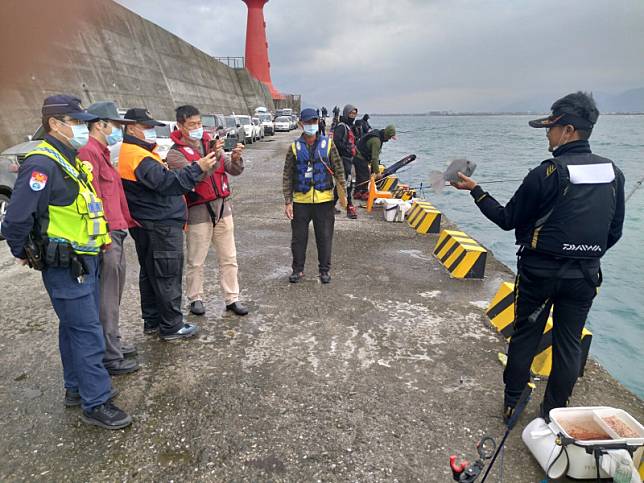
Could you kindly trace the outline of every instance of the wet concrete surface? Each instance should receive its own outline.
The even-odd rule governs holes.
[[[290,226],[284,216],[280,174],[291,133],[278,135],[246,149],[247,170],[232,182],[242,301],[252,310],[245,318],[226,313],[219,288],[214,253],[210,252],[206,274],[206,316],[186,318],[201,325],[201,335],[193,340],[168,343],[143,334],[137,283],[138,269],[132,239],[127,238],[128,280],[121,312],[123,337],[137,344],[142,369],[135,374],[115,377],[112,383],[122,391],[116,402],[133,415],[134,424],[127,430],[112,432],[85,425],[79,419],[79,410],[64,408],[61,365],[58,352],[57,321],[38,273],[15,265],[4,242],[0,246],[0,320],[3,336],[0,342],[0,481],[33,481],[451,481],[448,458],[453,452],[475,460],[475,443],[485,434],[501,438],[502,369],[496,355],[505,346],[483,314],[500,283],[514,278],[508,269],[489,256],[485,281],[453,281],[431,255],[436,235],[418,235],[405,224],[384,223],[381,213],[368,214],[361,208],[358,221],[337,215],[331,284],[322,286],[317,278],[317,259],[311,232],[305,280],[296,286],[286,282],[290,271]],[[606,405],[624,408],[641,421],[644,415],[643,403],[614,380],[592,360],[574,392],[573,405]],[[545,383],[539,383],[537,393],[506,444],[504,482],[539,482],[544,476],[521,441],[519,432],[536,414]]]

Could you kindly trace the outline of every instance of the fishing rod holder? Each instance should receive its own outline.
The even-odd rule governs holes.
[[[479,457],[475,462],[470,464],[466,461],[457,462],[456,455],[450,455],[450,467],[452,471],[453,480],[461,483],[472,483],[476,481],[482,472],[485,466],[487,460],[491,459],[495,454],[497,446],[495,440],[489,436],[484,436],[477,444],[476,446]]]

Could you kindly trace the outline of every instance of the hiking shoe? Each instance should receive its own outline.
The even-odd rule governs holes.
[[[65,392],[64,403],[66,407],[75,407],[81,405],[81,398],[78,390],[74,390],[66,389]],[[113,387],[111,390],[109,399],[110,401],[116,398],[119,394],[119,390]]]
[[[183,327],[173,333],[167,334],[160,334],[160,338],[167,341],[172,340],[187,338],[189,338],[197,334],[200,328],[195,324],[190,324],[184,323]]]
[[[121,344],[121,352],[123,356],[128,358],[135,357],[138,353],[137,349],[136,348],[133,344]]]
[[[302,272],[296,272],[294,271],[289,277],[289,282],[292,283],[296,283],[300,282],[303,278],[304,277],[304,273]]]
[[[328,271],[322,271],[324,272],[320,272],[320,279],[321,283],[326,284],[330,283],[331,279],[331,277]]]
[[[347,218],[352,219],[357,219],[357,213],[355,208],[353,205],[349,205],[348,207],[347,205]]]
[[[85,423],[107,429],[113,430],[125,428],[131,424],[132,418],[122,410],[108,401],[109,402],[96,407],[91,410],[84,410],[81,415],[81,420]]]
[[[146,320],[145,322],[144,320],[144,334],[149,335],[154,335],[158,333],[159,331],[159,326],[158,322],[151,322]]]
[[[205,308],[203,302],[200,300],[196,300],[190,303],[190,312],[195,315],[200,316],[204,315],[205,313]]]
[[[140,369],[140,367],[137,361],[131,358],[123,359],[118,361],[114,361],[110,366],[105,366],[107,370],[110,375],[121,375],[130,373],[135,372]]]
[[[248,314],[248,309],[240,303],[237,301],[230,304],[226,305],[226,311],[231,311],[240,316],[244,316]]]

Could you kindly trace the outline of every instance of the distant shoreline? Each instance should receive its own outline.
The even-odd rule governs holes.
[[[541,115],[546,116],[550,113],[529,112],[439,112],[417,113],[379,113],[369,114],[372,116],[379,116],[384,117],[388,116],[405,117],[421,117],[434,116],[438,117],[461,116],[519,116],[532,115],[537,116]],[[644,112],[602,112],[601,115],[644,115]]]

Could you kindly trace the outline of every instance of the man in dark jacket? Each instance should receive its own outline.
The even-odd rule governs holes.
[[[391,139],[395,139],[396,131],[394,125],[389,125],[384,129],[374,129],[365,135],[357,142],[356,149],[356,155],[353,160],[356,172],[356,181],[353,198],[366,200],[368,197],[368,185],[371,174],[375,175],[376,181],[382,177],[379,173],[380,155],[383,145]]]
[[[530,127],[545,128],[552,157],[531,170],[506,206],[501,205],[472,179],[459,173],[461,180],[453,186],[469,191],[482,213],[504,230],[515,229],[516,243],[520,245],[515,290],[515,325],[508,352],[508,362],[503,376],[505,384],[504,417],[509,420],[530,376],[530,366],[537,350],[550,312],[553,307],[552,352],[552,368],[541,407],[541,416],[547,420],[550,409],[566,406],[579,373],[581,361],[581,333],[601,280],[600,259],[621,237],[625,211],[624,192],[624,176],[611,160],[592,154],[588,140],[599,115],[592,96],[578,92],[562,97],[552,105],[552,114],[546,118],[530,121]]]
[[[347,217],[351,219],[357,219],[357,214],[351,196],[351,187],[353,159],[356,153],[356,137],[353,129],[358,110],[355,106],[348,104],[344,106],[343,114],[333,132],[333,141],[342,159],[346,181],[347,203]],[[337,204],[338,199],[337,188],[334,191],[334,202]],[[341,212],[336,209],[336,214]]]
[[[216,163],[215,153],[209,153],[195,163],[172,172],[156,152],[156,133],[154,127],[164,125],[151,117],[145,109],[135,108],[125,113],[125,119],[134,120],[134,124],[127,126],[119,157],[119,170],[131,215],[141,225],[130,230],[135,243],[140,265],[139,285],[145,334],[159,334],[161,339],[168,340],[191,337],[197,333],[199,327],[184,322],[181,307],[182,293],[183,245],[184,240],[183,227],[188,216],[183,195],[193,190],[196,184]]]
[[[366,134],[371,131],[371,127],[368,121],[369,117],[369,114],[364,114],[361,119],[355,121],[356,129],[359,135],[357,137],[356,141]]]

